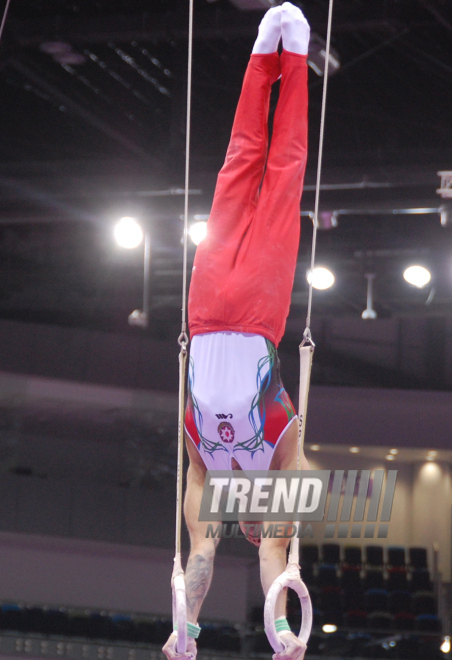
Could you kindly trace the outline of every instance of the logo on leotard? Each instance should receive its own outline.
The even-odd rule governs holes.
[[[231,443],[234,441],[235,433],[234,429],[229,422],[221,422],[218,427],[218,431],[221,440],[225,443]]]
[[[226,419],[231,418],[232,420],[233,416],[232,413],[227,413],[229,414],[216,414],[216,417],[219,419]]]

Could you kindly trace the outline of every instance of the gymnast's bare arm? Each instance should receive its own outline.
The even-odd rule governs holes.
[[[190,461],[187,477],[187,486],[184,504],[184,514],[190,537],[190,553],[185,573],[187,609],[187,621],[196,624],[201,606],[210,586],[212,577],[215,552],[219,539],[207,538],[207,523],[198,520],[204,484],[206,469],[198,452],[188,437],[186,443]],[[168,660],[193,660],[196,656],[196,641],[189,637],[186,654],[178,654],[176,648],[177,636],[174,632],[162,649]]]

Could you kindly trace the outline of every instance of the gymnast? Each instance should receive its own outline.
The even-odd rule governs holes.
[[[177,653],[177,632],[173,632],[162,650],[168,659],[195,660],[198,614],[211,582],[217,539],[206,538],[207,523],[198,520],[206,470],[293,470],[297,468],[298,429],[296,412],[281,382],[277,347],[283,335],[290,304],[300,233],[300,202],[307,156],[307,56],[310,30],[303,13],[289,2],[269,10],[262,20],[245,76],[224,165],[219,173],[206,236],[197,249],[189,294],[188,312],[191,341],[188,375],[188,398],[185,417],[186,444],[190,460],[184,504],[184,514],[190,537],[190,553],[185,574],[188,628],[187,653]],[[252,527],[241,524],[251,542],[258,546],[262,587],[266,595],[274,580],[285,570],[288,538],[254,537]],[[276,627],[284,650],[274,655],[274,660],[302,660],[306,647],[290,630],[285,617],[285,593],[281,593],[275,608]],[[270,149],[268,151],[268,119],[271,85],[280,78],[281,82]],[[304,455],[301,469],[310,469]],[[277,54],[281,37],[283,50]]]

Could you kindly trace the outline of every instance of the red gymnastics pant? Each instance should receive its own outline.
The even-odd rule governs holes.
[[[286,320],[289,310],[300,235],[300,202],[307,156],[307,69],[305,56],[283,51],[281,57],[277,54],[252,54],[244,79],[225,162],[219,174],[206,236],[197,249],[190,288],[188,314],[191,335],[223,331],[259,334],[278,345],[284,332]],[[281,75],[281,83],[270,149],[268,152],[268,117],[271,86]]]

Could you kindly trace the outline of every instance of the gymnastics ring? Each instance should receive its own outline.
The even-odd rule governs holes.
[[[273,649],[277,653],[284,650],[284,646],[280,639],[276,630],[274,615],[276,601],[279,594],[284,588],[292,588],[297,594],[300,600],[302,615],[302,621],[298,637],[306,646],[312,629],[312,606],[309,594],[306,586],[301,578],[298,565],[289,563],[286,569],[273,583],[267,595],[264,608],[264,617],[265,631],[268,639]]]
[[[175,560],[175,566],[171,580],[172,592],[172,605],[173,625],[175,630],[177,630],[177,636],[176,649],[179,654],[185,654],[187,647],[187,621],[186,600],[185,583],[184,574],[182,569]]]

